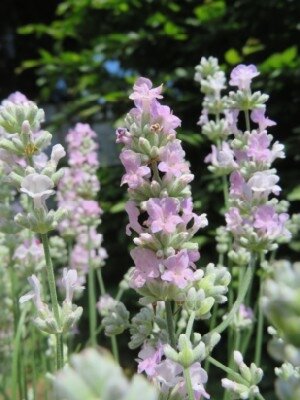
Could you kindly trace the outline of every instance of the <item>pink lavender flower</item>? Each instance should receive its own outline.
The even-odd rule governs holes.
[[[128,201],[125,206],[125,209],[128,215],[129,219],[129,223],[126,227],[126,233],[129,237],[130,236],[132,232],[131,230],[135,231],[137,233],[142,233],[143,229],[138,220],[140,213],[137,207],[136,206],[135,202],[131,201]]]
[[[152,346],[147,343],[145,343],[143,347],[139,353],[138,354],[138,373],[146,372],[147,376],[151,377],[155,376],[157,372],[156,371],[157,366],[160,364],[163,354],[163,346],[160,345],[156,348]]]
[[[126,170],[126,173],[123,177],[121,183],[122,185],[127,183],[130,189],[135,189],[144,182],[144,176],[145,178],[149,177],[151,172],[149,167],[141,165],[141,159],[139,155],[130,150],[126,150],[121,153],[120,158]]]
[[[266,132],[261,133],[257,133],[255,132],[250,135],[248,142],[247,156],[252,158],[255,162],[269,162],[270,158],[271,152],[269,148],[271,140],[269,136]]]
[[[133,276],[133,282],[134,286],[138,288],[144,286],[145,282],[151,280],[160,276],[159,268],[160,262],[157,257],[155,253],[151,250],[144,248],[138,248],[133,249],[130,253],[134,261],[135,265]]]
[[[131,251],[135,266],[131,275],[131,285],[137,289],[144,289],[152,291],[149,285],[153,288],[157,285],[162,285],[173,294],[194,280],[194,263],[199,257],[197,246],[192,250],[186,250],[184,246],[200,228],[206,226],[207,220],[205,215],[198,216],[193,211],[193,205],[188,184],[193,179],[181,145],[181,141],[177,139],[175,130],[180,124],[180,120],[172,114],[170,108],[159,103],[158,99],[162,98],[161,93],[161,87],[152,89],[152,84],[147,78],[139,78],[134,87],[134,92],[130,97],[135,103],[136,107],[129,112],[125,119],[125,127],[117,129],[117,141],[125,144],[120,157],[126,171],[120,184],[128,184],[130,201],[126,205],[126,210],[129,216],[129,223],[126,228],[126,234],[135,234],[134,242],[137,247]],[[167,254],[165,247],[164,242],[168,243]]]
[[[226,142],[223,142],[220,149],[219,149],[214,145],[211,146],[212,150],[210,154],[206,157],[204,161],[211,164],[211,165],[220,169],[231,169],[231,170],[237,167],[238,166],[234,159],[234,152]]]
[[[202,398],[210,398],[210,395],[206,392],[204,384],[207,382],[208,378],[206,371],[202,368],[200,363],[196,362],[189,368],[191,379],[192,387],[194,392],[195,400],[199,400]],[[184,395],[185,394],[187,393],[186,388],[186,383],[183,381],[181,384],[181,388],[178,393],[183,392]]]
[[[266,128],[277,125],[276,124],[276,122],[272,120],[265,116],[266,109],[264,108],[260,108],[258,109],[254,109],[251,113],[251,120],[259,125],[259,131],[261,132],[265,130]]]
[[[225,218],[227,226],[229,230],[236,233],[241,232],[242,232],[241,227],[242,229],[243,219],[242,217],[241,217],[239,209],[235,207],[231,207],[227,213],[225,214]]]
[[[152,83],[149,79],[141,77],[136,82],[133,87],[134,91],[129,97],[130,99],[134,100],[134,102],[136,106],[141,108],[143,107],[148,108],[154,99],[161,99],[162,97],[161,93],[162,89],[162,85],[156,88],[151,88],[153,87]]]
[[[268,196],[271,192],[277,195],[280,193],[281,189],[277,184],[279,180],[279,177],[270,170],[266,170],[268,171],[259,171],[254,173],[248,181],[247,184],[251,189],[254,192],[259,194]]]
[[[169,257],[165,260],[164,265],[166,268],[165,272],[162,274],[161,278],[166,281],[173,283],[176,287],[182,288],[186,287],[189,282],[193,281],[194,277],[193,271],[189,268],[190,264],[190,259],[188,255],[187,250],[182,250],[175,255]]]
[[[158,169],[162,172],[166,173],[166,179],[172,179],[172,177],[178,177],[185,173],[189,173],[189,167],[187,163],[184,159],[185,153],[183,150],[179,141],[175,141],[166,145],[162,150],[160,157],[160,162],[158,165]]]
[[[18,91],[15,92],[10,94],[7,99],[9,101],[16,104],[21,104],[29,101],[27,97],[22,93]]]
[[[161,105],[159,102],[155,101],[154,100],[151,104],[151,112],[152,126],[153,126],[158,123],[160,131],[164,133],[166,135],[175,135],[176,133],[175,129],[181,125],[181,121],[177,116],[173,115],[169,107],[165,105]]]
[[[254,217],[254,221],[253,226],[261,232],[268,237],[273,238],[282,235],[287,237],[291,236],[289,232],[285,229],[285,224],[289,217],[288,213],[283,213],[277,214],[273,206],[269,205],[262,205],[255,210]]]
[[[147,212],[149,216],[147,223],[150,227],[152,233],[162,232],[167,234],[174,233],[177,225],[183,222],[181,217],[178,215],[180,203],[177,199],[169,198],[159,199],[153,198],[155,199],[150,199],[147,203]]]
[[[230,78],[229,84],[233,86],[237,86],[239,90],[249,90],[250,88],[251,82],[253,78],[259,75],[259,73],[257,70],[256,66],[252,65],[248,65],[248,66],[241,64],[234,68],[231,73]]]

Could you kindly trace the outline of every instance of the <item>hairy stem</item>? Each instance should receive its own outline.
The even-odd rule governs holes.
[[[168,332],[169,340],[170,345],[174,348],[176,348],[176,342],[174,330],[173,316],[172,307],[171,301],[165,301],[166,313],[167,324],[167,328]]]
[[[52,307],[55,319],[58,327],[60,327],[60,318],[56,287],[53,266],[50,254],[49,242],[47,234],[42,234],[41,237],[43,245],[44,252],[46,264],[46,268],[49,288]],[[61,334],[56,334],[57,356],[57,369],[61,369],[63,367],[63,363],[62,344],[61,345],[62,338]]]
[[[224,321],[217,326],[217,327],[212,330],[212,332],[222,333],[229,325],[232,321],[241,304],[242,304],[245,297],[247,293],[249,287],[252,281],[252,278],[254,274],[255,269],[253,264],[255,260],[253,255],[252,256],[241,286],[239,289],[238,295],[236,300],[233,305],[231,310]]]
[[[187,368],[186,367],[183,371],[186,385],[186,389],[188,394],[188,400],[193,400],[195,399],[194,395],[194,391],[193,391],[191,379],[189,369]]]

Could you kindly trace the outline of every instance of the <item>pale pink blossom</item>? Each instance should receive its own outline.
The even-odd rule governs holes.
[[[138,78],[133,87],[133,93],[128,97],[132,100],[134,100],[135,105],[138,107],[148,109],[153,100],[157,99],[161,99],[163,96],[161,95],[162,89],[162,84],[158,87],[154,88],[152,82],[148,79],[143,77],[139,77],[141,78]]]
[[[229,84],[232,86],[236,86],[241,90],[249,90],[252,79],[259,75],[259,73],[255,65],[245,65],[241,64],[234,68],[231,73],[230,78]]]
[[[189,173],[189,167],[187,163],[184,158],[185,157],[185,153],[183,150],[179,140],[174,140],[176,141],[171,142],[162,148],[160,155],[160,161],[158,165],[159,171],[166,173],[166,178],[178,177],[185,173]]]
[[[157,348],[156,348],[152,346],[147,343],[145,343],[142,348],[138,354],[138,359],[136,360],[138,363],[138,373],[140,373],[145,372],[150,378],[156,375],[156,369],[160,362],[163,355],[163,348],[164,347],[159,344]]]
[[[161,275],[161,279],[169,282],[180,288],[184,288],[187,284],[194,280],[194,273],[189,267],[190,262],[188,254],[186,250],[182,250],[175,255],[169,257],[164,261],[164,265],[166,268],[165,272]]]
[[[258,109],[254,109],[251,113],[251,120],[259,125],[259,130],[260,132],[265,130],[266,128],[277,125],[276,124],[276,122],[271,120],[267,117],[265,116],[265,112],[266,112],[265,108],[260,108]]]
[[[149,167],[141,165],[141,159],[139,155],[135,153],[131,150],[124,150],[120,156],[121,161],[124,166],[126,170],[126,174],[122,177],[121,185],[127,183],[130,189],[135,189],[143,183],[145,178],[150,177],[151,171]]]
[[[149,216],[147,223],[150,227],[152,233],[162,232],[168,234],[175,232],[177,225],[183,222],[181,217],[178,215],[180,203],[177,199],[169,198],[158,199],[154,198],[147,201],[147,212]]]
[[[84,288],[85,287],[80,284],[82,283],[79,278],[76,270],[74,269],[70,269],[64,268],[63,271],[62,285],[64,286],[66,293],[66,295],[65,302],[70,303],[72,303],[73,296],[75,291],[79,291],[81,292]]]
[[[133,274],[132,281],[133,285],[138,288],[142,287],[147,282],[159,277],[160,275],[159,268],[160,262],[156,255],[152,250],[144,248],[138,247],[133,249],[130,253],[134,261],[135,267]]]
[[[282,235],[283,236],[287,237],[287,238],[291,236],[290,232],[286,229],[285,225],[289,217],[290,216],[286,213],[277,214],[274,207],[270,205],[263,205],[258,207],[254,214],[254,219],[253,226],[266,237],[272,239],[276,238]]]
[[[134,201],[128,201],[125,206],[125,209],[128,215],[129,219],[129,224],[127,224],[126,229],[126,233],[129,237],[132,234],[131,229],[137,233],[141,233],[142,231],[142,226],[139,224],[138,219],[140,213]]]

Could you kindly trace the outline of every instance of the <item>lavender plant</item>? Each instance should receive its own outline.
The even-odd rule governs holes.
[[[176,131],[182,121],[165,105],[161,104],[163,86],[154,87],[148,78],[138,78],[129,97],[135,104],[116,133],[118,142],[122,147],[120,159],[125,171],[120,184],[127,187],[128,200],[125,206],[129,221],[125,233],[133,238],[130,250],[133,265],[125,275],[115,297],[106,292],[101,270],[107,255],[102,246],[102,235],[98,233],[102,211],[97,200],[100,185],[96,175],[99,166],[97,136],[88,124],[79,123],[66,134],[68,164],[67,168],[58,168],[59,162],[67,154],[60,144],[53,146],[48,157],[52,134],[42,129],[45,112],[19,92],[13,94],[0,105],[0,251],[2,262],[0,273],[1,300],[5,305],[0,320],[0,353],[9,366],[0,370],[0,389],[5,398],[20,399],[38,398],[37,381],[40,376],[48,376],[52,399],[139,399],[141,395],[150,400],[198,400],[210,397],[211,365],[226,373],[220,384],[224,399],[264,399],[259,387],[263,374],[261,358],[265,328],[264,312],[272,325],[267,330],[273,336],[268,347],[271,355],[283,364],[275,370],[277,377],[275,385],[278,398],[296,400],[299,396],[299,265],[274,262],[276,250],[281,242],[288,242],[300,223],[297,215],[289,219],[287,202],[277,199],[281,189],[273,161],[284,157],[284,149],[267,131],[276,123],[266,117],[267,94],[252,90],[252,80],[260,74],[254,65],[240,65],[232,70],[228,84],[216,58],[201,59],[195,76],[204,95],[203,108],[199,122],[203,133],[212,143],[211,153],[205,159],[209,169],[222,184],[224,199],[222,210],[225,224],[216,229],[216,253],[210,256],[217,262],[201,266],[197,232],[209,225],[205,214],[195,214],[190,183],[195,179]],[[130,336],[128,347],[137,353],[137,373],[146,375],[149,382],[136,375],[130,380],[125,378],[119,366],[118,336],[127,331]],[[85,347],[93,346],[78,356],[70,345],[69,336],[85,310],[89,321],[89,340]],[[133,316],[122,300],[123,292],[134,289],[139,298],[139,309]],[[228,340],[228,358],[225,364],[213,353],[225,332]],[[111,348],[115,361],[102,350],[97,352],[101,330],[111,338]],[[73,302],[88,284],[88,308],[84,310]],[[249,354],[248,347],[255,334],[255,354]],[[58,208],[48,201],[55,194]],[[50,393],[45,382],[44,399]],[[31,289],[26,293],[26,278]],[[36,360],[35,353],[44,353]],[[257,284],[260,292],[254,296]],[[98,286],[101,295],[97,303]],[[59,301],[62,291],[65,300]],[[98,311],[102,320],[98,324]],[[56,360],[53,368],[53,352]]]
[[[48,132],[40,129],[44,118],[44,111],[38,108],[35,103],[23,99],[19,102],[5,101],[0,108],[0,125],[4,131],[4,137],[0,142],[2,150],[2,159],[7,169],[11,169],[8,175],[8,181],[15,186],[20,195],[26,194],[27,206],[13,218],[17,224],[35,234],[39,235],[42,241],[45,259],[45,267],[41,273],[47,274],[48,288],[51,300],[51,307],[46,304],[42,292],[47,290],[46,286],[43,287],[35,273],[28,278],[32,291],[20,298],[21,304],[28,300],[33,299],[36,310],[35,324],[41,331],[55,335],[57,351],[57,368],[61,369],[64,364],[63,345],[63,333],[68,331],[80,317],[82,309],[72,304],[73,292],[81,287],[78,282],[76,270],[65,270],[62,283],[66,291],[66,297],[61,307],[58,302],[56,286],[47,233],[56,228],[57,224],[65,214],[64,210],[60,208],[56,211],[47,209],[46,200],[55,193],[54,188],[62,174],[57,168],[59,160],[66,155],[62,145],[56,145],[52,148],[50,160],[44,153],[44,149],[50,144],[52,135]]]

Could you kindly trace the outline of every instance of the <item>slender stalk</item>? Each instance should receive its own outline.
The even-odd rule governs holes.
[[[14,327],[14,331],[15,333],[17,328],[18,322],[18,317],[19,311],[17,297],[16,283],[15,274],[12,258],[12,251],[10,248],[9,255],[9,262],[8,266],[9,274],[10,279],[11,293],[13,304],[13,313]]]
[[[186,330],[186,335],[188,339],[189,339],[192,333],[194,321],[195,319],[195,313],[193,310],[189,318]]]
[[[115,335],[111,337],[111,341],[112,353],[115,360],[119,365],[119,354],[117,342],[116,337]]]
[[[102,274],[102,270],[100,266],[99,269],[98,267],[96,271],[97,273],[98,281],[99,283],[101,296],[102,296],[106,293],[104,283]]]
[[[118,291],[115,299],[116,301],[120,301],[124,293],[124,289],[121,288],[120,287]]]
[[[257,332],[255,348],[255,356],[254,360],[255,364],[259,367],[261,363],[262,344],[263,340],[264,319],[263,311],[260,303],[258,299],[258,308],[257,312],[258,312]],[[262,279],[260,279],[260,292],[259,299],[261,299],[262,295]]]
[[[211,364],[224,371],[225,372],[239,383],[243,383],[248,385],[248,382],[241,377],[241,375],[231,369],[232,368],[227,367],[212,357],[210,356],[208,356],[208,358]]]
[[[166,316],[167,322],[167,328],[168,332],[169,340],[170,345],[174,348],[176,348],[176,342],[174,330],[173,317],[172,306],[171,301],[165,301]]]
[[[90,343],[94,348],[97,344],[97,337],[96,333],[97,325],[97,319],[96,300],[95,277],[95,271],[92,265],[91,255],[90,240],[90,228],[88,231],[88,289],[89,311],[89,321],[90,339]]]
[[[224,174],[222,177],[222,185],[223,189],[224,203],[226,211],[228,208],[229,199],[228,198],[228,191],[229,193],[228,186],[228,181],[226,176]]]
[[[60,318],[56,287],[53,266],[50,254],[49,242],[47,234],[42,234],[41,237],[43,245],[44,252],[46,263],[46,268],[49,288],[51,301],[55,319],[58,327],[60,327]],[[63,361],[62,346],[61,342],[63,337],[57,337],[61,334],[56,335],[57,355],[57,369],[61,369],[63,366]]]
[[[249,133],[251,129],[250,121],[249,110],[247,110],[244,112],[245,116],[246,129]]]
[[[58,369],[62,368],[64,365],[64,357],[63,342],[63,338],[62,334],[58,334],[56,335],[57,349],[57,363]]]
[[[227,367],[212,357],[210,356],[208,356],[208,358],[211,364],[224,371],[236,381],[239,383],[244,384],[247,386],[248,386],[248,382],[239,374],[231,369],[232,368]],[[254,396],[260,400],[265,400],[263,396],[259,393]]]
[[[209,331],[212,331],[216,325],[217,315],[218,307],[218,303],[215,303],[213,307],[211,319],[210,320]],[[207,373],[208,375],[209,373],[210,366],[209,361],[207,357],[205,360],[204,368]]]
[[[24,327],[27,312],[27,308],[24,308],[21,314],[21,316],[18,323],[14,340],[13,350],[12,361],[12,400],[18,400],[17,392],[18,382],[19,359],[20,347],[23,327]]]
[[[189,369],[187,368],[186,367],[183,371],[184,376],[186,385],[186,389],[188,394],[188,400],[193,400],[195,399],[194,395],[194,391],[193,391],[191,379]]]
[[[254,265],[254,257],[252,257],[249,265],[245,274],[244,279],[240,288],[238,294],[237,298],[225,320],[212,330],[212,332],[222,333],[228,326],[232,321],[235,315],[243,301],[246,295],[254,274],[255,269],[253,263]]]

